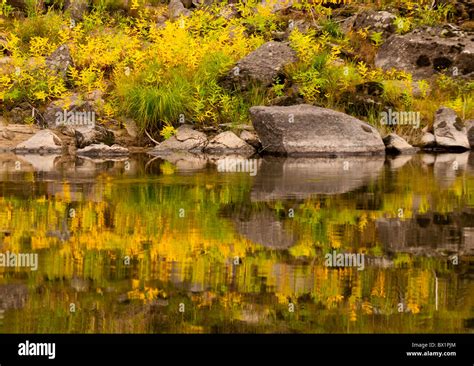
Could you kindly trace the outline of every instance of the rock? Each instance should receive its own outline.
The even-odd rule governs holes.
[[[107,145],[112,145],[115,139],[113,131],[108,130],[102,126],[98,125],[92,128],[84,127],[75,129],[76,148],[83,148],[89,145],[103,143]]]
[[[190,15],[191,11],[187,9],[186,8],[180,0],[171,0],[168,6],[168,13],[170,20],[174,21],[181,17],[181,16],[186,17]]]
[[[384,154],[385,146],[378,131],[366,123],[343,113],[328,109],[303,104],[289,107],[266,107],[260,106],[249,109],[254,127],[263,145],[263,150],[273,154],[294,155],[375,154]]]
[[[130,136],[133,138],[137,138],[139,135],[139,131],[138,127],[136,123],[133,119],[128,118],[124,118],[123,120],[123,124],[129,136]]]
[[[396,32],[396,28],[394,22],[397,16],[386,11],[381,11],[367,10],[359,13],[354,16],[352,25],[352,29],[356,31],[362,29],[367,29],[371,32],[382,32],[382,36],[385,40],[389,36]]]
[[[129,156],[129,150],[116,144],[111,146],[108,146],[102,143],[90,145],[84,148],[77,150],[77,155],[81,156],[96,157],[106,157]]]
[[[465,121],[467,132],[467,134],[470,146],[472,149],[474,146],[474,119],[469,120]]]
[[[210,140],[204,151],[210,154],[240,154],[244,155],[249,156],[255,153],[255,149],[250,145],[246,142],[230,131],[227,131],[219,134]]]
[[[46,129],[38,132],[33,136],[27,140],[17,145],[14,149],[15,153],[27,153],[31,152],[38,153],[62,153],[62,145],[61,141],[58,136],[51,131]]]
[[[226,21],[230,20],[239,16],[239,12],[236,6],[236,4],[227,4],[223,6],[219,12],[219,16],[224,18]]]
[[[351,114],[355,114],[363,116],[367,116],[375,110],[379,110],[382,109],[384,101],[382,95],[384,91],[384,87],[382,83],[370,81],[372,82],[367,82],[356,85],[356,93],[347,91],[341,95],[341,100],[345,107],[345,112]]]
[[[6,129],[3,129],[1,133],[1,137],[7,140],[11,140],[15,137],[14,133]]]
[[[167,154],[173,152],[180,151],[199,152],[203,150],[207,143],[207,136],[203,133],[195,130],[189,125],[183,125],[178,128],[175,135],[162,142],[153,149],[151,153],[155,155]]]
[[[420,147],[425,148],[434,148],[436,144],[436,140],[434,134],[430,132],[425,132],[421,138]]]
[[[392,35],[380,48],[375,59],[375,66],[387,70],[393,68],[406,71],[411,73],[415,79],[429,78],[437,72],[445,70],[452,76],[461,75],[471,75],[474,71],[474,36],[461,31],[456,32],[453,37],[442,37],[440,28],[420,28],[404,35]]]
[[[67,71],[69,67],[74,65],[72,57],[68,46],[64,44],[56,49],[50,56],[46,58],[46,64],[49,69],[58,74],[65,80],[67,79]]]
[[[449,5],[453,6],[453,13],[457,18],[461,19],[472,20],[474,19],[474,2],[471,0],[434,0],[432,5],[434,9],[439,9],[440,4],[444,6]]]
[[[270,86],[278,76],[282,73],[285,66],[297,60],[295,51],[290,47],[288,43],[271,41],[264,44],[254,51],[249,54],[238,62],[234,68],[230,70],[228,74],[221,80],[221,84],[228,89],[234,88],[244,90],[248,89],[252,84],[259,84],[263,86]]]
[[[259,149],[261,147],[261,143],[256,133],[252,131],[243,130],[240,134],[240,138],[250,145],[254,147],[255,149]]]
[[[95,124],[96,117],[93,102],[83,99],[77,92],[60,99],[52,102],[48,105],[44,114],[44,118],[45,122],[49,128],[57,128],[61,126],[68,126],[74,128],[87,127],[92,128]]]
[[[383,139],[383,141],[386,147],[386,151],[388,152],[397,154],[412,153],[416,151],[416,149],[405,140],[396,134],[395,133],[391,133]]]
[[[11,123],[16,124],[24,124],[32,117],[33,113],[31,106],[26,103],[21,103],[20,105],[12,109],[8,114],[9,119]]]
[[[444,107],[442,107],[436,111],[433,127],[437,147],[448,149],[469,149],[470,147],[466,127],[460,118],[456,114],[456,112],[451,109]]]
[[[76,21],[82,20],[85,13],[87,12],[88,8],[88,0],[65,0],[64,9],[64,10],[69,11],[72,19]]]
[[[10,151],[14,149],[17,145],[25,141],[31,137],[40,130],[36,125],[15,124],[11,124],[7,125],[0,125],[0,151]]]

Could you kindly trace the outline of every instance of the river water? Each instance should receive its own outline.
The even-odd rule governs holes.
[[[474,153],[434,155],[424,154],[397,157],[285,158],[267,157],[253,161],[229,160],[226,164],[188,155],[170,156],[167,161],[142,154],[115,161],[73,160],[58,156],[29,156],[0,154],[0,254],[30,255],[29,259],[37,258],[36,269],[24,259],[22,267],[13,267],[0,259],[0,333],[249,333],[373,333],[474,332]],[[359,261],[346,261],[351,253]],[[335,259],[339,254],[346,260],[338,263]]]

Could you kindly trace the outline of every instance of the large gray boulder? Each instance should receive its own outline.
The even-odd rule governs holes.
[[[473,75],[474,71],[474,38],[473,34],[456,30],[445,30],[438,28],[420,28],[404,35],[392,35],[380,48],[375,59],[375,66],[387,70],[393,68],[406,71],[411,73],[415,79],[425,78],[429,78],[437,72],[445,70],[452,76]]]
[[[15,153],[40,153],[44,154],[49,153],[62,153],[62,143],[58,136],[51,131],[46,129],[47,130],[41,130],[27,140],[19,144],[13,149]]]
[[[385,146],[379,133],[375,128],[355,118],[340,112],[315,106],[303,104],[289,107],[276,106],[268,107],[259,106],[250,108],[251,117],[254,127],[259,136],[262,143],[262,149],[268,153],[288,155],[327,155],[350,154],[384,154]]]
[[[166,140],[157,145],[150,153],[154,155],[163,155],[181,151],[197,152],[201,152],[208,142],[207,137],[204,133],[195,130],[189,125],[182,125],[177,129],[176,134],[172,136]]]
[[[249,156],[255,153],[255,150],[252,146],[230,131],[226,131],[216,136],[210,140],[204,151],[209,154],[239,154]]]
[[[436,111],[433,127],[434,134],[436,141],[436,145],[441,148],[450,149],[469,149],[470,147],[469,141],[467,135],[467,130],[465,125],[459,117],[457,116],[455,111],[449,108],[442,107]]]
[[[229,88],[234,88],[242,90],[246,90],[252,85],[270,86],[279,75],[283,73],[284,68],[297,60],[295,51],[290,47],[288,43],[271,41],[264,44],[254,51],[249,54],[238,62],[229,72],[222,81],[223,86]]]

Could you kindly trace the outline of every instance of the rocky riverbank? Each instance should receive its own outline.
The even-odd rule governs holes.
[[[58,39],[50,35],[26,35],[13,24],[16,18],[31,28],[30,18],[47,22],[46,5],[41,2],[41,11],[32,16],[23,2],[7,3],[11,12],[1,18],[5,29],[0,35],[3,56],[0,61],[1,92],[0,149],[18,154],[58,154],[104,158],[125,157],[134,152],[148,152],[154,156],[193,155],[225,156],[230,154],[247,157],[259,155],[319,156],[393,154],[410,154],[418,150],[465,151],[474,146],[473,76],[474,72],[473,3],[463,2],[423,5],[411,12],[388,5],[368,9],[355,3],[337,5],[276,1],[243,5],[214,2],[205,4],[173,0],[168,5],[146,6],[142,15],[126,8],[123,13],[130,19],[155,22],[145,35],[135,35],[138,25],[128,28],[121,42],[138,41],[143,37],[149,44],[116,53],[105,36],[93,32],[89,25],[99,22],[97,15],[110,16],[107,30],[118,30],[113,11],[101,13],[86,1],[71,1],[62,9],[48,9],[57,13],[60,20],[72,18],[69,29],[59,28]],[[196,21],[202,26],[204,18],[231,42],[246,42],[248,50],[235,52],[209,81],[216,94],[202,96],[200,81],[194,80],[185,88],[161,95],[159,82],[154,81],[149,85],[138,80],[157,76],[151,70],[142,77],[139,67],[122,62],[128,57],[162,57],[152,44],[168,41],[166,32],[182,29],[187,40],[209,40],[196,31]],[[83,35],[87,33],[103,46],[107,64],[92,60],[96,55],[85,55],[81,50],[92,46]],[[174,105],[170,98],[187,98],[187,87],[196,89],[188,98],[199,98]],[[176,65],[170,58],[157,75],[174,69]],[[136,88],[138,94],[133,96],[122,90]],[[204,62],[203,55],[193,54],[197,63]],[[258,37],[257,46],[251,44],[253,37]],[[223,111],[232,112],[233,117],[222,115]],[[133,81],[129,86],[122,77]],[[54,46],[46,46],[49,39]],[[179,84],[168,84],[171,89]],[[151,98],[148,93],[159,93]],[[73,32],[82,32],[79,38]]]

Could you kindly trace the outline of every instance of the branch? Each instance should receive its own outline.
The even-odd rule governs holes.
[[[144,131],[148,138],[152,141],[157,145],[161,144],[160,143],[153,139],[150,135],[145,129]]]

